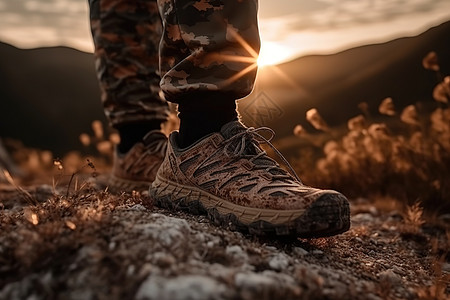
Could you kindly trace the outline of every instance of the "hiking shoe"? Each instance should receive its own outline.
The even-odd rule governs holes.
[[[113,169],[109,179],[109,185],[113,190],[136,191],[146,191],[154,180],[158,169],[160,166],[164,158],[167,146],[167,138],[160,130],[152,130],[143,138],[142,142],[136,144],[126,153],[120,153],[117,149],[115,153]]]
[[[268,129],[273,135],[273,131],[268,128],[246,128],[238,121],[225,124],[220,132],[209,135],[188,148],[182,149],[177,148],[177,132],[173,132],[169,138],[166,156],[150,189],[150,194],[158,205],[165,208],[180,209],[196,214],[206,214],[215,224],[258,235],[271,235],[305,237],[319,237],[333,235],[347,231],[350,226],[350,215],[349,204],[345,196],[335,191],[312,188],[304,185],[280,153],[270,144],[270,140],[263,137],[260,132]],[[262,143],[267,143],[278,153],[290,169],[291,173],[284,170],[258,146]]]

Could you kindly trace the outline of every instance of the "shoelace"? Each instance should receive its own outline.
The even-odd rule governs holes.
[[[250,143],[267,144],[278,156],[288,168],[292,176],[301,183],[300,179],[297,175],[293,168],[282,154],[273,145],[271,141],[275,135],[275,132],[271,129],[267,127],[261,127],[257,128],[251,127],[229,138],[224,141],[225,144],[224,151],[227,156],[230,156],[229,152],[236,157],[241,157],[244,155],[247,145],[247,141],[250,141]],[[253,161],[264,156],[264,159],[268,159],[274,163],[273,165],[264,165],[260,167],[265,168],[268,172],[273,169],[280,169],[278,164],[271,158],[267,154],[265,150],[261,150],[261,152],[252,156],[248,161]],[[270,133],[270,137],[266,138],[259,132],[265,131]],[[234,140],[240,140],[232,152],[230,149],[232,147]],[[281,175],[280,174],[280,178],[285,176]]]

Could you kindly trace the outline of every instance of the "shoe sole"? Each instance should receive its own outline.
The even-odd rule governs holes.
[[[192,214],[206,214],[216,225],[260,236],[294,236],[300,238],[313,238],[330,236],[346,232],[350,227],[350,211],[349,204],[346,198],[340,194],[326,194],[318,198],[308,209],[300,210],[275,210],[252,208],[237,205],[197,188],[179,184],[157,176],[150,189],[150,194],[153,198],[157,206],[168,209],[174,209],[186,211]]]
[[[151,182],[147,181],[137,181],[129,180],[117,177],[111,174],[108,179],[108,185],[110,190],[114,192],[124,191],[127,192],[137,191],[140,192],[147,191],[151,185]]]

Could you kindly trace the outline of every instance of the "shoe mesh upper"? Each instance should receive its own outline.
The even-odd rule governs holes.
[[[194,186],[223,199],[239,205],[261,208],[278,209],[303,209],[307,207],[319,197],[325,193],[336,193],[338,192],[320,190],[303,185],[291,168],[291,173],[282,169],[276,161],[271,158],[260,148],[259,143],[268,143],[271,147],[270,140],[263,137],[260,133],[262,129],[246,128],[239,122],[232,122],[225,125],[220,132],[211,135],[199,141],[186,149],[178,149],[176,143],[177,136],[176,132],[171,135],[166,158],[159,171],[160,177],[188,186]]]

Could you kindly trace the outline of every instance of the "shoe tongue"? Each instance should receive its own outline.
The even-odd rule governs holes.
[[[226,124],[222,127],[221,132],[222,136],[226,139],[231,138],[242,132],[245,132],[248,128],[244,126],[241,122],[237,121],[233,121]],[[242,154],[245,155],[256,155],[262,152],[262,150],[254,139],[248,138],[246,141],[245,149]],[[273,163],[268,159],[263,156],[253,161],[253,163],[258,164],[268,165]],[[238,145],[242,139],[238,138],[232,141],[232,145],[230,150],[234,150]]]
[[[221,133],[226,140],[242,132],[248,130],[243,124],[238,121],[234,121],[226,124],[221,128]],[[262,152],[262,149],[258,146],[254,140],[248,139],[246,143],[245,151],[241,154],[248,155],[256,155]],[[267,167],[270,166],[276,166],[276,163],[265,155],[251,161],[256,165],[259,165]],[[279,168],[275,168],[269,171],[272,175],[285,174],[287,173]],[[233,143],[232,150],[240,143],[240,139],[236,139]]]
[[[228,139],[248,129],[241,122],[237,121],[233,121],[226,124],[222,127],[220,132],[225,139]],[[258,146],[254,140],[248,139],[246,143],[245,151],[241,154],[248,155],[256,155],[262,152],[262,149]],[[267,167],[272,166],[277,166],[277,164],[266,155],[265,155],[251,161],[256,165],[259,165]],[[269,172],[273,175],[285,175],[286,173],[285,171],[278,167],[270,170]],[[233,143],[232,150],[240,143],[240,139],[236,139]]]
[[[240,122],[238,121],[234,121],[227,123],[221,128],[220,132],[225,139],[228,139],[232,137],[241,132],[246,131],[247,128]]]
[[[234,121],[227,123],[222,127],[220,132],[225,140],[229,139],[235,136],[240,133],[244,132],[248,129],[241,122],[237,121]],[[248,138],[246,141],[245,149],[242,155],[255,155],[260,152],[259,148],[252,139]],[[229,150],[233,151],[241,142],[241,138],[237,138],[232,141],[231,147]]]

